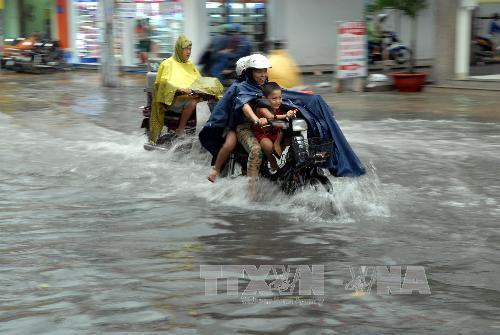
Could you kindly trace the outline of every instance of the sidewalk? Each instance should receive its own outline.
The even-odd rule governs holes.
[[[500,91],[500,75],[494,75],[492,79],[471,77],[469,80],[449,80],[445,82],[438,84],[434,84],[428,85],[424,88],[429,91],[432,90],[440,91],[447,90],[458,90],[456,89],[465,90],[481,90],[496,91],[496,95],[500,95],[498,91]]]
[[[395,91],[384,92],[344,93],[334,93],[330,90],[322,92],[318,91],[333,109],[339,119],[369,120],[380,119],[407,119],[412,120],[416,119],[437,120],[449,119],[483,122],[500,122],[500,95],[497,91],[479,90],[467,90],[450,88],[446,90],[438,89],[430,89],[426,86],[423,92],[411,93],[402,93]]]

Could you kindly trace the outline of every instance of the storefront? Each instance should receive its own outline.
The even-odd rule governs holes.
[[[156,0],[122,0],[116,2],[114,14],[114,54],[120,61],[122,65],[129,66],[134,65],[140,62],[138,55],[140,50],[146,46],[152,56],[164,57],[173,52],[176,37],[183,31],[183,9],[180,1]],[[103,15],[99,0],[74,0],[73,4],[71,21],[75,42],[72,48],[73,55],[72,61],[76,63],[99,63],[100,57],[100,46],[102,41]]]
[[[500,0],[489,0],[484,1],[479,0],[476,8],[472,12],[472,28],[471,54],[469,75],[471,79],[500,80]]]
[[[448,81],[477,79],[486,80],[500,80],[499,69],[500,61],[491,50],[488,54],[481,55],[480,62],[476,58],[478,58],[475,41],[476,37],[484,37],[491,40],[493,36],[489,36],[488,25],[493,19],[495,13],[500,11],[500,0],[455,0],[448,3],[436,2],[436,48],[435,61],[433,77],[436,83],[444,83]]]
[[[78,62],[85,63],[89,63],[98,62],[100,55],[100,37],[99,20],[98,4],[97,0],[79,0],[74,2],[75,10],[75,18],[74,22],[76,29],[75,43],[76,47],[76,55]]]
[[[134,29],[134,40],[136,45],[135,50],[143,48],[147,48],[152,55],[163,57],[169,55],[174,51],[176,38],[183,32],[184,26],[183,27],[184,20],[183,9],[179,1],[156,1],[138,0],[131,4],[123,4],[119,10],[123,13],[128,13],[128,19],[133,19]],[[132,11],[135,11],[135,16],[131,16]],[[129,30],[127,35],[131,35]],[[122,8],[126,5],[126,9]]]

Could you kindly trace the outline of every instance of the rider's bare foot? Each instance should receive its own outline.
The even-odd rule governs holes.
[[[212,168],[210,173],[208,177],[208,180],[213,183],[214,183],[218,175],[218,171],[214,168]]]
[[[250,201],[255,201],[256,199],[256,178],[254,177],[250,177],[248,188],[248,196]]]
[[[184,137],[186,135],[185,132],[184,128],[179,128],[175,130],[176,136],[179,137]]]

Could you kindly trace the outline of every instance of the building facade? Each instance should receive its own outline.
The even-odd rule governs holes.
[[[370,0],[216,0],[212,1],[194,0],[115,0],[114,19],[114,52],[122,65],[130,66],[138,63],[137,51],[141,38],[141,27],[147,27],[153,53],[161,58],[171,53],[177,36],[184,32],[193,42],[192,59],[196,62],[214,34],[220,30],[220,25],[227,22],[238,23],[243,31],[254,42],[254,51],[263,50],[263,40],[288,40],[288,51],[300,66],[316,65],[335,66],[337,56],[337,25],[339,21],[360,21],[365,19],[365,7]],[[59,40],[67,55],[69,61],[75,63],[99,63],[104,14],[100,0],[0,0],[1,35],[6,38],[26,36],[38,31],[43,37]],[[433,79],[437,81],[468,78],[469,73],[471,36],[475,34],[485,34],[491,13],[500,13],[500,0],[428,0],[428,7],[418,16],[417,48],[416,59],[433,65]],[[410,19],[390,9],[385,29],[396,31],[404,44],[410,44]]]
[[[433,77],[436,83],[441,83],[453,80],[465,80],[470,79],[471,59],[471,39],[475,36],[480,35],[491,38],[487,32],[487,25],[492,19],[495,13],[500,13],[500,0],[435,0],[435,33],[436,37],[435,44],[435,58],[433,70]]]

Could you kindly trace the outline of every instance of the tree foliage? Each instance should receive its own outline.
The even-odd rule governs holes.
[[[396,9],[400,11],[406,15],[412,18],[416,18],[421,11],[427,7],[427,0],[375,0],[372,4],[368,6],[368,12],[371,13],[382,11],[383,9],[388,8]]]

